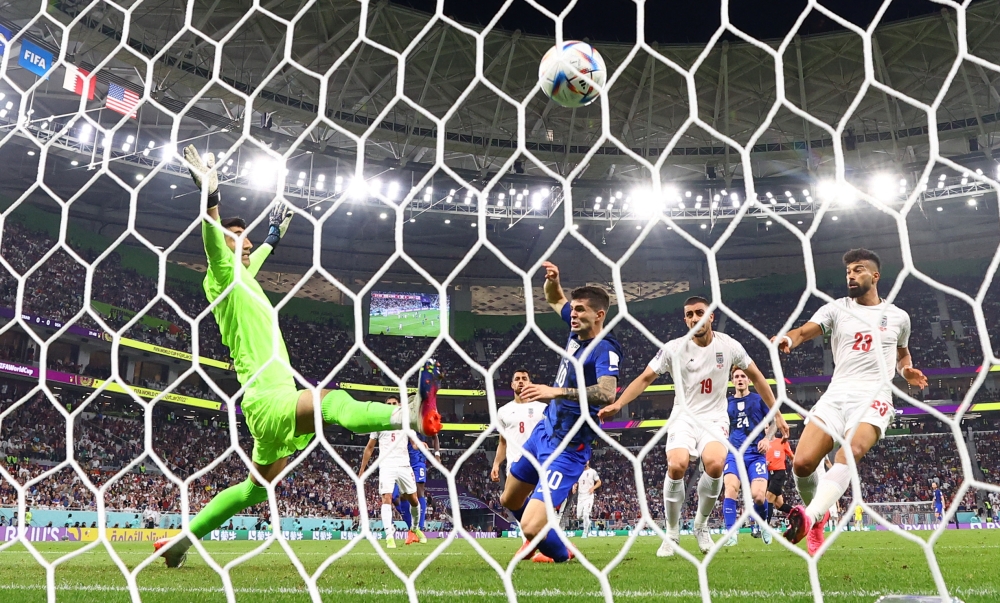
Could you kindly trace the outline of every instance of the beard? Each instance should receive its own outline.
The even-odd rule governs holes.
[[[862,283],[857,283],[857,285],[854,289],[848,288],[848,296],[851,298],[858,298],[864,296],[871,288],[870,284],[866,285],[860,284]]]

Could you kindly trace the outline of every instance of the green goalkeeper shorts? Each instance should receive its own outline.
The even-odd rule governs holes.
[[[284,384],[275,384],[271,386],[253,384],[247,391],[243,398],[242,409],[250,432],[254,439],[254,445],[251,457],[254,463],[261,465],[269,465],[279,460],[290,456],[308,445],[314,434],[295,436],[296,410],[300,392],[289,382]]]

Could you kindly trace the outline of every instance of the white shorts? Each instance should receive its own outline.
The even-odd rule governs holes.
[[[590,518],[594,502],[594,496],[583,498],[578,497],[577,506],[577,518],[579,519]]]
[[[676,449],[687,449],[691,457],[701,457],[706,446],[712,442],[719,442],[724,446],[728,439],[729,422],[711,421],[699,423],[689,416],[682,416],[677,418],[672,418],[668,421],[666,452]]]
[[[877,399],[873,401],[863,401],[866,397],[849,397],[843,394],[824,394],[817,402],[806,419],[806,423],[815,418],[820,420],[830,432],[848,440],[848,433],[856,427],[860,422],[871,424],[879,430],[879,438],[884,437],[886,430],[891,423],[895,416],[895,410],[891,402],[882,401]]]
[[[401,467],[380,467],[379,472],[379,494],[393,494],[394,486],[398,484],[399,488],[401,494],[411,494],[416,492],[416,484],[414,472],[411,467],[407,466]]]

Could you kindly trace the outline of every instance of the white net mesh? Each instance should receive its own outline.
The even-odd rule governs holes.
[[[149,18],[147,2],[67,4],[52,8],[40,3],[38,13],[4,25],[7,49],[38,45],[54,49],[54,64],[44,69],[71,68],[77,54],[99,49],[104,58],[79,80],[84,92],[93,78],[103,85],[142,89],[134,105],[173,123],[170,142],[143,152],[130,133],[121,154],[122,135],[136,128],[126,115],[111,126],[96,118],[84,95],[76,110],[55,121],[32,111],[35,97],[54,84],[52,80],[25,78],[14,52],[4,52],[2,82],[9,90],[1,145],[27,145],[37,155],[37,177],[3,216],[7,217],[34,195],[46,195],[59,204],[61,219],[57,242],[25,272],[2,256],[0,261],[17,282],[15,317],[4,330],[21,327],[38,347],[39,384],[0,414],[0,425],[41,391],[66,420],[66,459],[30,479],[13,475],[0,465],[0,476],[17,491],[17,525],[24,526],[32,487],[68,468],[77,474],[96,499],[100,538],[57,559],[47,557],[26,536],[0,544],[0,556],[16,542],[22,544],[46,571],[48,600],[56,600],[56,571],[62,564],[103,545],[124,577],[132,600],[140,600],[139,576],[158,556],[130,566],[123,561],[103,530],[107,526],[105,497],[146,458],[140,455],[103,484],[92,483],[74,453],[74,423],[88,410],[86,404],[69,410],[45,382],[52,343],[69,332],[71,324],[87,316],[112,335],[111,374],[86,400],[94,403],[106,392],[126,390],[145,415],[144,452],[180,491],[185,530],[192,510],[191,485],[235,455],[249,468],[250,458],[238,442],[235,405],[231,403],[240,394],[227,393],[198,362],[151,400],[130,389],[117,359],[123,334],[138,324],[143,314],[160,301],[191,326],[191,354],[201,356],[205,342],[199,328],[210,309],[194,315],[167,294],[167,261],[192,232],[197,236],[200,218],[192,214],[189,228],[162,247],[135,226],[147,184],[163,173],[183,174],[186,170],[173,151],[190,141],[180,135],[182,121],[210,118],[202,107],[206,98],[220,98],[229,124],[210,123],[235,135],[227,144],[225,159],[242,147],[272,159],[277,193],[271,197],[289,198],[301,222],[309,221],[317,234],[313,238],[312,267],[275,306],[274,315],[307,286],[309,276],[327,281],[354,305],[354,345],[332,361],[329,377],[342,371],[360,350],[405,394],[420,364],[414,362],[403,373],[388,364],[364,341],[363,299],[396,262],[405,263],[444,299],[478,252],[492,254],[521,281],[524,292],[538,284],[540,262],[574,241],[611,274],[618,312],[605,329],[628,324],[658,347],[664,343],[630,312],[622,269],[655,230],[666,225],[706,259],[713,306],[768,347],[781,403],[805,416],[806,409],[789,399],[776,348],[768,343],[772,334],[780,337],[798,321],[811,295],[830,301],[818,286],[811,241],[828,215],[859,199],[866,211],[881,212],[897,224],[903,268],[887,298],[893,301],[906,279],[915,279],[970,306],[986,368],[997,362],[989,338],[983,302],[1000,260],[995,253],[974,296],[930,278],[915,263],[907,223],[933,191],[934,168],[967,175],[960,185],[977,191],[996,191],[994,173],[970,173],[963,165],[940,154],[938,127],[944,99],[958,80],[967,88],[978,75],[988,83],[1000,67],[970,51],[968,6],[944,1],[945,19],[957,50],[936,91],[922,101],[885,80],[875,29],[890,2],[886,1],[867,30],[838,16],[821,4],[810,1],[787,36],[773,43],[751,38],[729,22],[729,2],[722,2],[722,25],[700,53],[681,59],[642,40],[644,2],[637,2],[640,40],[627,53],[608,53],[610,73],[600,101],[599,135],[564,147],[566,158],[572,145],[583,151],[576,161],[550,162],[550,150],[528,142],[551,115],[553,120],[576,120],[576,113],[538,104],[537,86],[519,97],[487,77],[487,49],[502,63],[504,54],[496,51],[496,24],[512,4],[508,1],[483,28],[473,28],[444,15],[444,3],[418,28],[400,27],[398,48],[368,34],[386,5],[362,1],[352,22],[307,53],[293,52],[295,30],[303,27],[319,3],[307,0],[293,10],[258,1],[210,37],[200,29],[208,19],[205,7],[192,0],[184,4],[184,26],[161,45],[147,45],[129,33],[134,16]],[[726,305],[722,293],[717,257],[740,224],[763,218],[792,234],[801,246],[807,286],[778,333],[763,332],[741,317],[741,307]],[[886,112],[896,114],[900,103],[925,115],[928,158],[900,195],[892,189],[888,197],[858,186],[847,177],[848,146],[853,149],[856,138],[849,125],[869,92],[883,98]],[[786,82],[788,53],[798,46],[797,30],[810,14],[820,14],[854,35],[861,42],[864,75],[840,118],[828,124],[785,94],[795,88]],[[799,228],[793,214],[778,209],[770,195],[757,190],[754,175],[757,146],[782,111],[802,121],[808,132],[822,132],[834,169],[827,169],[832,187],[818,192],[810,227]],[[156,453],[154,408],[188,376],[199,375],[219,399],[226,401],[230,425],[228,448],[208,464],[182,478]],[[586,214],[575,201],[574,188],[597,154],[611,149],[641,172],[651,199],[668,199],[672,205],[621,208],[610,224],[623,220],[641,230],[627,251],[614,261],[576,228]],[[497,191],[515,166],[527,163],[553,183],[553,216],[562,218],[560,230],[525,270],[489,237]],[[339,280],[322,263],[324,223],[353,200],[352,194],[378,199],[394,222],[396,251],[358,290]],[[742,41],[741,51],[758,53],[760,64],[773,63],[773,101],[740,136],[729,130],[729,113],[719,120],[718,102],[710,124],[698,93],[700,72],[725,37]],[[433,273],[413,259],[404,245],[404,227],[413,216],[434,208],[423,192],[439,178],[471,193],[468,214],[463,220],[476,226],[476,241],[451,270]],[[687,90],[686,115],[673,133],[661,133],[662,149],[637,144],[628,130],[612,131],[612,93],[633,62],[648,57],[641,77],[676,79],[679,90]],[[730,177],[738,169],[745,177],[732,209],[706,199],[704,210],[673,206],[675,190],[662,176],[689,131],[700,129],[723,146]],[[121,326],[91,308],[95,272],[123,241],[138,242],[159,258],[157,295]],[[489,89],[497,100],[490,136],[494,135],[501,110],[516,111],[516,148],[506,150],[477,176],[454,167],[450,133],[460,110],[477,89]],[[998,491],[996,486],[976,478],[959,423],[989,372],[979,371],[956,412],[947,414],[893,386],[894,395],[951,427],[964,477],[945,518],[927,540],[900,529],[883,508],[861,502],[866,516],[924,550],[935,585],[942,598],[948,594],[934,546],[970,489]],[[490,366],[483,366],[450,335],[449,313],[442,311],[440,333],[420,360],[450,351],[484,378],[493,429],[483,432],[450,468],[433,461],[450,486],[451,509],[460,509],[456,476],[496,429],[496,372],[532,332],[552,353],[566,356],[559,342],[553,342],[536,323],[537,299],[523,296],[528,325]],[[57,253],[66,255],[84,270],[83,305],[45,339],[21,317],[26,299],[33,294],[29,283]],[[100,178],[114,182],[127,193],[127,230],[96,258],[86,259],[68,241],[74,203]],[[641,518],[619,553],[603,567],[594,566],[584,553],[577,560],[598,579],[603,598],[611,602],[620,586],[611,583],[611,574],[624,561],[643,528],[665,535],[650,506],[659,504],[646,490],[661,487],[644,480],[643,460],[662,453],[666,425],[640,450],[630,450],[599,429],[587,414],[574,427],[574,434],[586,421],[633,468]],[[428,161],[429,168],[400,195],[373,187],[372,179],[381,168],[365,163],[372,146],[388,145],[379,129],[398,112],[407,116],[399,157]],[[381,82],[372,82],[367,96],[356,107],[369,103],[378,89],[396,89],[389,102],[375,111],[373,118],[346,120],[342,93],[330,87],[345,68],[353,73],[366,50],[377,49],[386,60]],[[382,547],[374,548],[403,585],[410,600],[418,600],[417,580],[461,535],[502,578],[506,597],[519,598],[513,579],[516,560],[494,559],[453,513],[454,528],[411,573],[403,572]],[[277,540],[314,599],[321,600],[317,579],[363,540],[353,540],[309,573],[281,530],[246,554],[222,564],[195,541],[203,558],[220,577],[228,600],[236,600],[230,570],[263,552]],[[355,189],[339,182],[305,184],[284,166],[332,133],[344,149],[345,163],[353,166]],[[222,49],[235,43],[250,46],[242,36],[262,15],[286,42],[276,45],[265,70],[246,74],[243,81],[223,75],[240,69]],[[90,154],[94,170],[87,186],[65,199],[48,185],[49,156],[67,151]],[[281,129],[288,147],[280,153],[258,135],[271,129],[251,129],[260,107],[282,104],[315,114],[303,127]],[[449,94],[436,95],[431,82],[441,49],[463,44],[474,56],[465,80],[447,83]],[[679,556],[698,567],[698,584],[684,593],[710,600],[713,595],[707,570],[723,544],[722,538],[704,559],[678,548]],[[236,186],[253,185],[254,172],[264,168],[244,163],[242,170],[222,168],[223,205],[238,206]],[[354,470],[321,433],[284,473],[289,474],[317,448],[323,448],[349,476]],[[830,543],[816,557],[777,539],[808,564],[812,595],[823,600],[817,565]],[[377,471],[378,462],[364,476],[353,478],[360,502],[361,534],[379,544],[369,526],[364,480]],[[527,2],[555,24],[556,44],[563,41],[563,22],[576,3],[571,1],[560,14],[535,2]],[[438,51],[427,70],[417,74],[423,84],[413,88],[408,73],[414,71],[413,56],[435,46]],[[688,228],[692,216],[721,227],[713,241]],[[752,516],[748,478],[741,465],[744,510],[740,524]],[[116,167],[125,164],[149,167],[139,181],[129,180]],[[178,47],[214,58],[200,65],[177,57]],[[315,83],[314,101],[294,100],[303,86],[299,79]],[[268,487],[272,521],[281,521],[274,485]],[[862,490],[853,461],[851,463],[853,500],[862,500]],[[336,45],[335,58],[316,67],[313,61]],[[193,95],[164,94],[172,86],[186,85]],[[853,521],[853,507],[841,515],[841,527]],[[976,122],[981,135],[987,122],[976,107]],[[584,381],[582,365],[572,362],[579,383]],[[892,148],[905,157],[894,129]],[[247,229],[267,222],[265,210]],[[558,514],[549,508],[550,525],[558,525]],[[630,115],[643,101],[637,92]],[[128,92],[118,92],[129,106]],[[296,371],[303,385],[311,383]]]

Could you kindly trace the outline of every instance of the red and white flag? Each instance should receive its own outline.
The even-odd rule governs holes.
[[[86,96],[89,101],[94,99],[96,83],[96,78],[91,78],[88,82],[87,77],[91,73],[68,63],[65,66],[65,76],[63,84],[64,89],[71,91],[79,95]]]
[[[105,107],[111,110],[127,116],[131,118],[137,118],[136,110],[139,100],[139,94],[114,83],[109,83],[109,88],[106,100]]]

